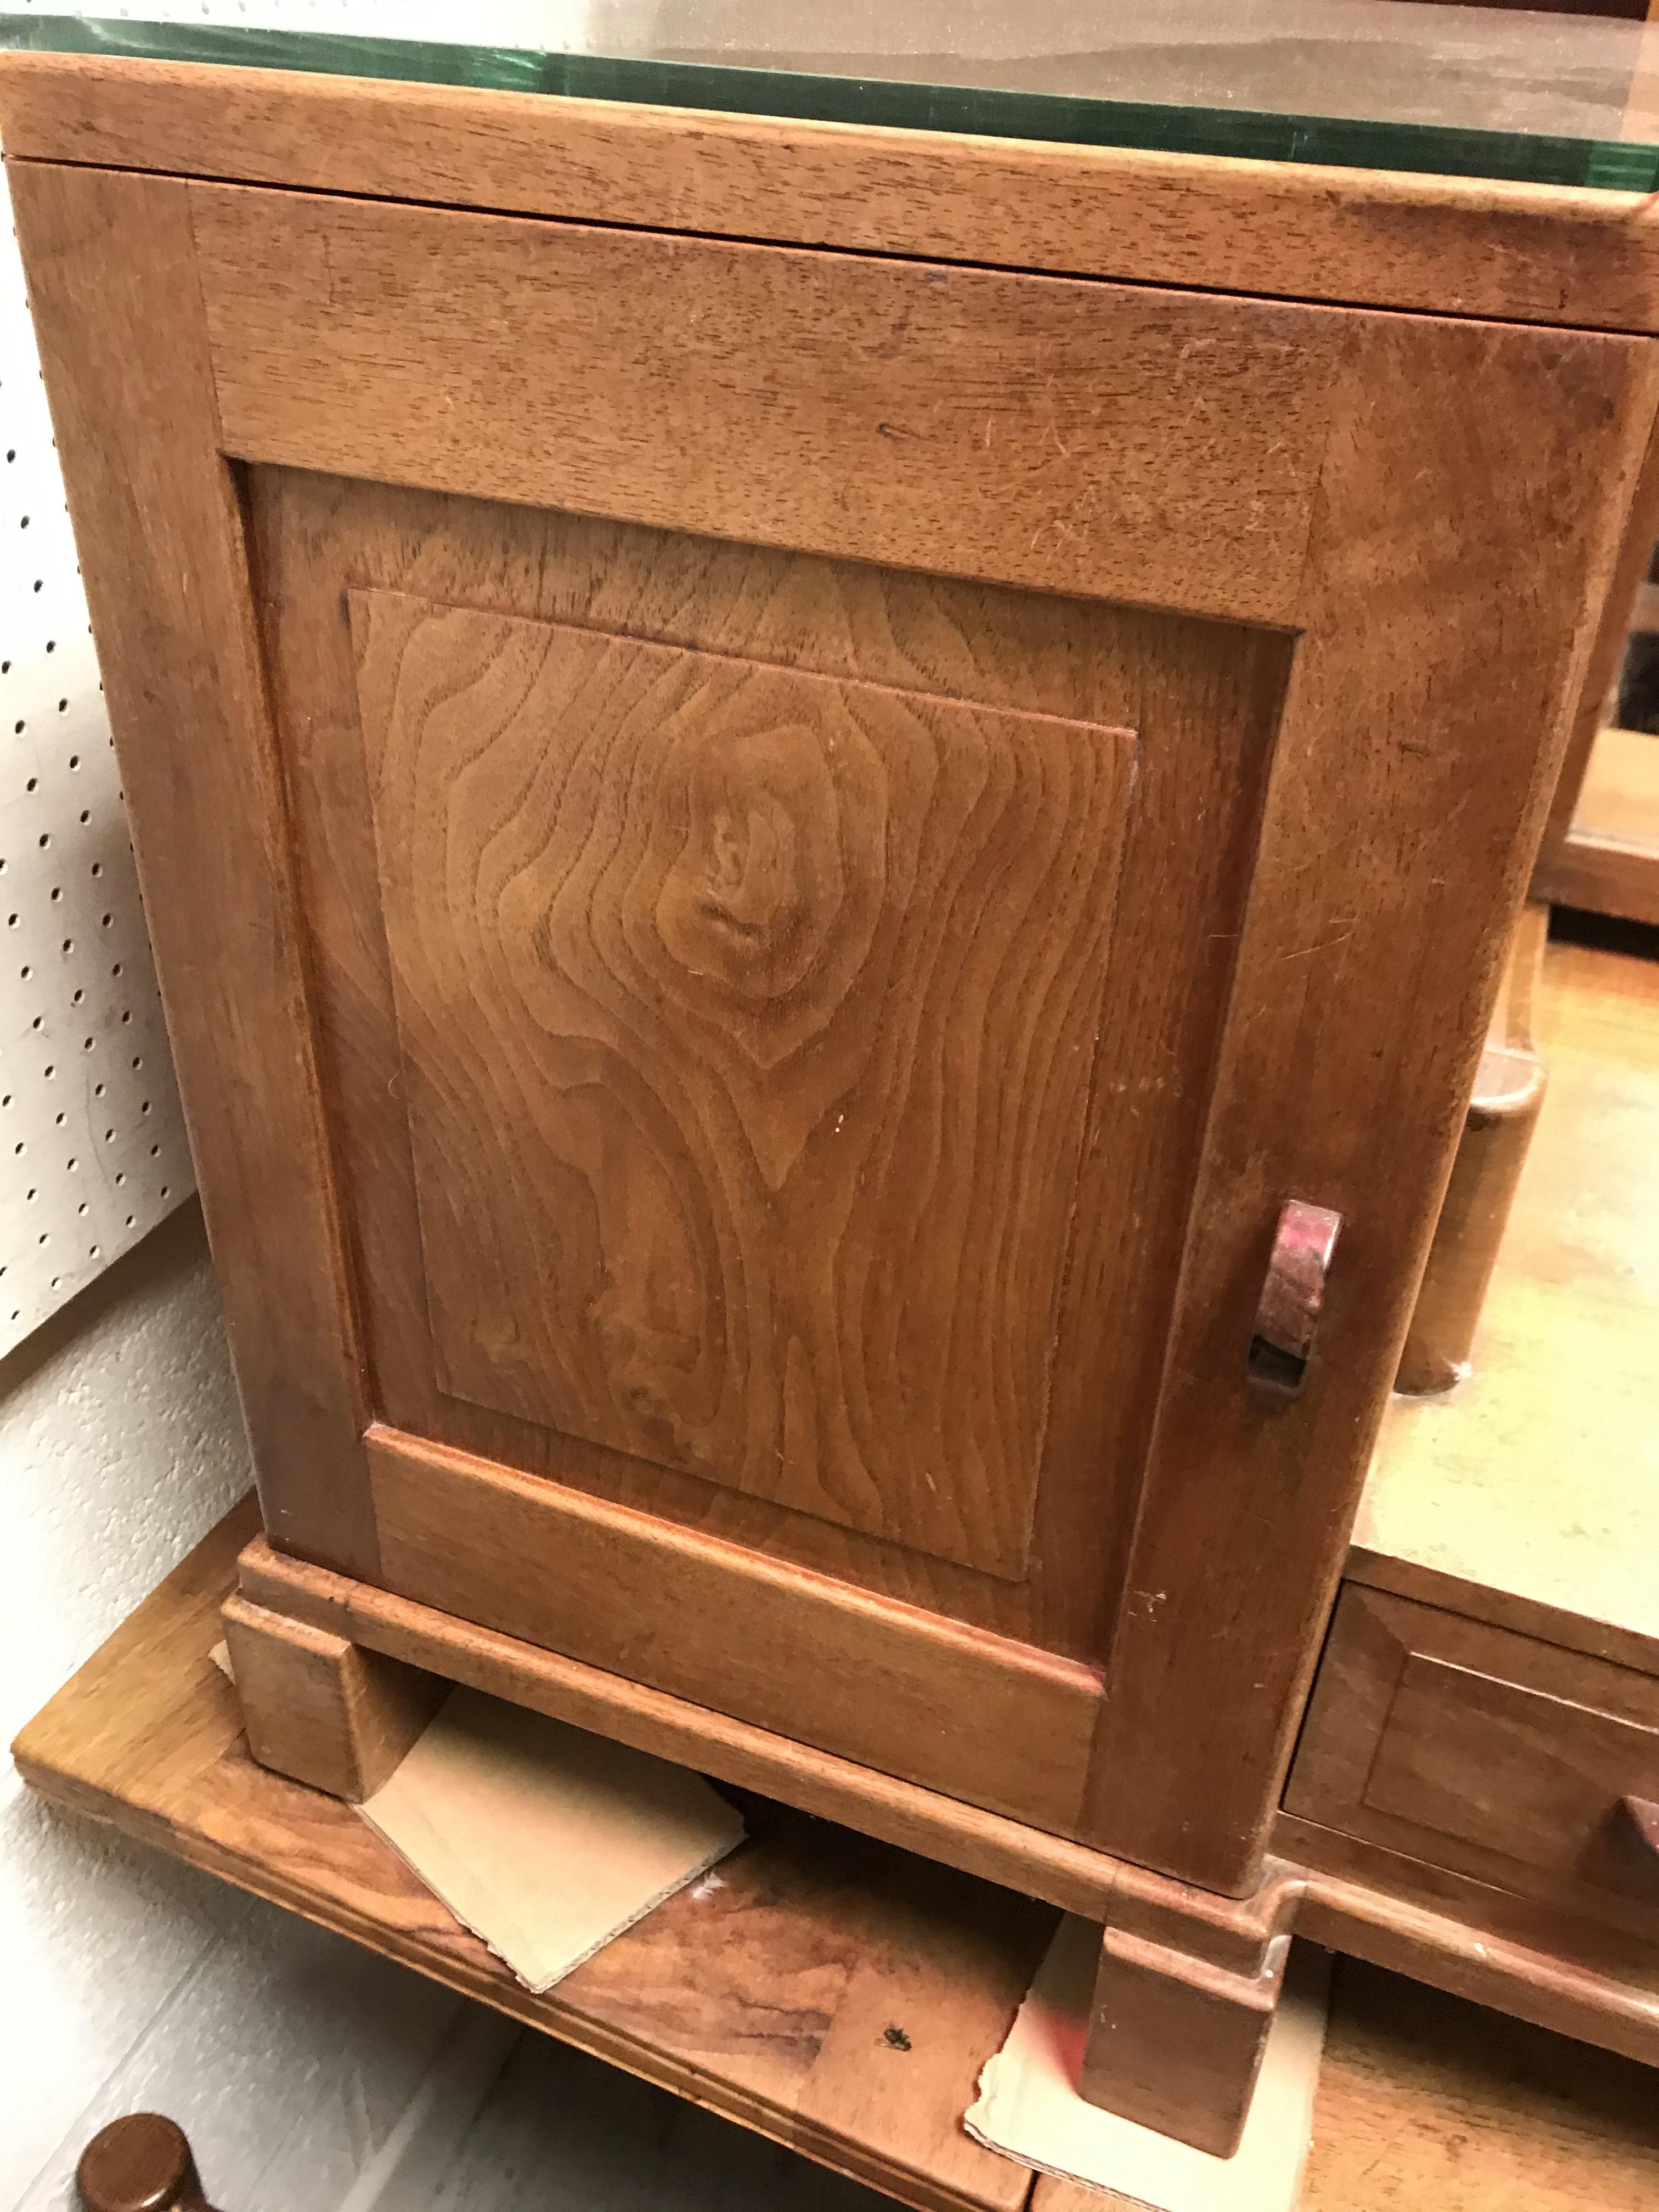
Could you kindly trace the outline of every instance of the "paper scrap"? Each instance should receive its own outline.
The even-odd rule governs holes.
[[[981,2075],[979,2098],[965,2117],[965,2129],[980,2142],[1040,2171],[1100,2191],[1104,2198],[1161,2212],[1291,2212],[1300,2191],[1325,2030],[1329,1972],[1329,1954],[1305,1943],[1292,1946],[1281,1997],[1238,2149],[1230,2160],[1215,2157],[1085,2102],[1076,2089],[1101,1942],[1098,1926],[1069,1915],[1060,1924],[1001,2051],[989,2060]]]
[[[698,1773],[466,1687],[456,1687],[389,1779],[358,1808],[413,1869],[533,1992],[544,1992],[593,1953],[735,1848],[746,1834],[740,1814]]]

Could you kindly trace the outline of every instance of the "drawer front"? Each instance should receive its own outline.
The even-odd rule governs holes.
[[[1659,1853],[1645,1838],[1638,1807],[1659,1803],[1659,1680],[1427,1606],[1352,1584],[1342,1594],[1285,1802],[1291,1814],[1480,1880],[1642,1932],[1659,1932]]]

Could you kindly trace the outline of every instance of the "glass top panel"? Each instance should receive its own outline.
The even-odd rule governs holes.
[[[258,66],[991,136],[1649,191],[1659,187],[1659,33],[1631,19],[1644,0],[1591,0],[1606,15],[1404,0],[853,0],[836,9],[799,0],[591,0],[587,7],[398,8],[396,21],[443,23],[441,34],[417,40],[262,27],[257,0],[233,23],[131,21],[30,13],[0,15],[0,46]],[[465,43],[555,19],[574,27],[562,47]]]

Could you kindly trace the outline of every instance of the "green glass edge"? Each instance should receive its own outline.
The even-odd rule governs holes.
[[[971,135],[1644,192],[1659,189],[1659,145],[1468,129],[1156,104],[749,68],[217,26],[0,15],[0,50],[100,55],[264,68]]]

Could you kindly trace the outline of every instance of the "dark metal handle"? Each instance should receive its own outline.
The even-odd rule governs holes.
[[[1333,1210],[1292,1199],[1282,1206],[1256,1313],[1248,1359],[1249,1378],[1256,1388],[1275,1397],[1294,1397],[1301,1389],[1323,1302],[1328,1268],[1343,1218]]]

